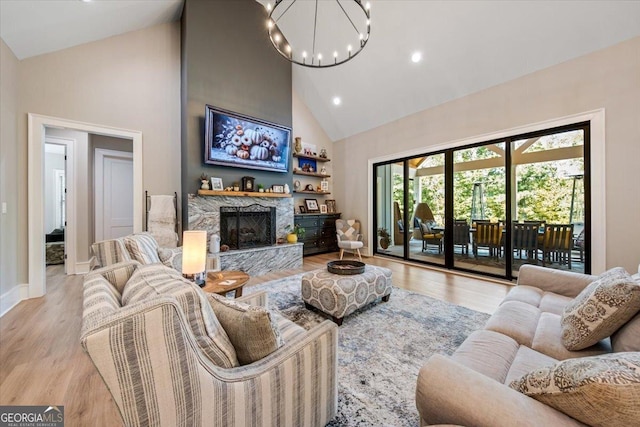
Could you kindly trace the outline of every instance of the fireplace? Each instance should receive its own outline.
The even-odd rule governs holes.
[[[242,207],[226,206],[220,207],[220,230],[221,244],[226,244],[232,249],[243,249],[274,245],[276,242],[276,207],[266,207],[256,204]]]

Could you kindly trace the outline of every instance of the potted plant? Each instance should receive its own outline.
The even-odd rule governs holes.
[[[288,225],[284,228],[287,232],[287,241],[290,243],[296,243],[300,237],[301,240],[303,238],[305,233],[305,229],[296,223],[294,226]]]
[[[264,192],[264,185],[262,184],[257,184],[258,191],[260,192]]]
[[[387,249],[389,247],[390,243],[390,235],[387,229],[383,228],[378,228],[377,233],[380,238],[379,244],[383,249]]]

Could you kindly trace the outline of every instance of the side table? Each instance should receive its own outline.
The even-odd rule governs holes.
[[[231,270],[227,271],[207,272],[205,286],[201,288],[205,292],[214,293],[222,295],[226,295],[230,291],[235,290],[235,298],[242,296],[243,287],[249,279],[249,275],[241,271],[236,271]]]

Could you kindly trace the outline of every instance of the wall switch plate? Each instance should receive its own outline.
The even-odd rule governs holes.
[[[6,202],[2,202],[2,214],[6,214],[7,212],[7,204]]]

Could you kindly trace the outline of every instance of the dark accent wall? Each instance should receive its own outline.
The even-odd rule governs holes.
[[[279,55],[271,45],[267,35],[266,26],[267,11],[255,0],[186,0],[182,18],[182,82],[182,173],[183,211],[188,213],[186,203],[188,193],[196,193],[200,185],[199,176],[203,173],[222,178],[225,188],[246,175],[256,177],[256,184],[260,183],[267,187],[274,184],[292,183],[291,165],[288,173],[267,172],[258,170],[206,165],[204,161],[204,116],[206,104],[280,124],[288,127],[292,127],[292,73],[291,64]]]

